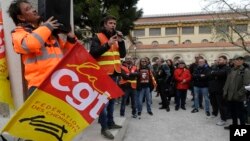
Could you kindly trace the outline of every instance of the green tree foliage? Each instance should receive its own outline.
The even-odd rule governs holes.
[[[75,25],[77,25],[83,28],[87,26],[90,27],[92,32],[95,33],[99,31],[100,31],[101,27],[100,23],[101,23],[102,18],[108,15],[112,15],[116,17],[118,19],[117,24],[117,29],[123,32],[124,35],[128,35],[130,30],[134,27],[134,21],[141,17],[143,12],[142,9],[137,9],[136,5],[138,1],[139,0],[74,0],[74,19]]]

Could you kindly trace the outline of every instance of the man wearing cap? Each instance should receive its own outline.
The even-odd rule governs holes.
[[[233,58],[233,62],[234,66],[228,76],[224,87],[223,97],[227,100],[229,104],[229,108],[231,112],[232,119],[233,125],[237,125],[238,124],[237,120],[238,118],[240,119],[240,123],[241,125],[245,125],[244,108],[244,102],[246,99],[246,91],[244,87],[245,86],[249,84],[250,84],[250,72],[249,68],[244,67],[244,57],[242,56],[237,55]],[[229,129],[229,126],[223,128],[228,129]]]

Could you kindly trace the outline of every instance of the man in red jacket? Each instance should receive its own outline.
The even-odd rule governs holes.
[[[180,60],[178,66],[178,67],[174,72],[174,78],[176,81],[177,96],[176,97],[176,105],[175,109],[176,111],[179,110],[180,105],[181,103],[181,108],[184,110],[186,110],[185,105],[186,104],[187,90],[189,87],[190,82],[191,80],[191,76],[190,72],[186,67],[185,62],[182,60]]]

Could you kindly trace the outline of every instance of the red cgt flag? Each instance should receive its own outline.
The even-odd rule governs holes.
[[[123,93],[119,87],[114,82],[100,67],[97,63],[88,53],[81,44],[77,43],[62,60],[42,84],[33,93],[21,108],[9,122],[3,130],[4,132],[8,132],[17,137],[39,141],[43,141],[47,140],[52,141],[70,141],[76,135],[89,125],[99,114],[110,98],[115,98],[120,97]]]

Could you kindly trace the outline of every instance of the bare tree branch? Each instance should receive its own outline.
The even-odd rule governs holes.
[[[250,1],[248,0],[238,0],[237,3],[238,4],[230,2],[230,0],[203,0],[209,3],[204,7],[204,10],[208,13],[210,14],[213,20],[211,21],[213,26],[216,29],[215,38],[225,38],[232,44],[241,48],[247,52],[250,53],[250,46],[249,42],[250,38],[250,33],[248,29],[248,24],[250,20]],[[246,25],[246,30],[244,31],[238,27]]]

